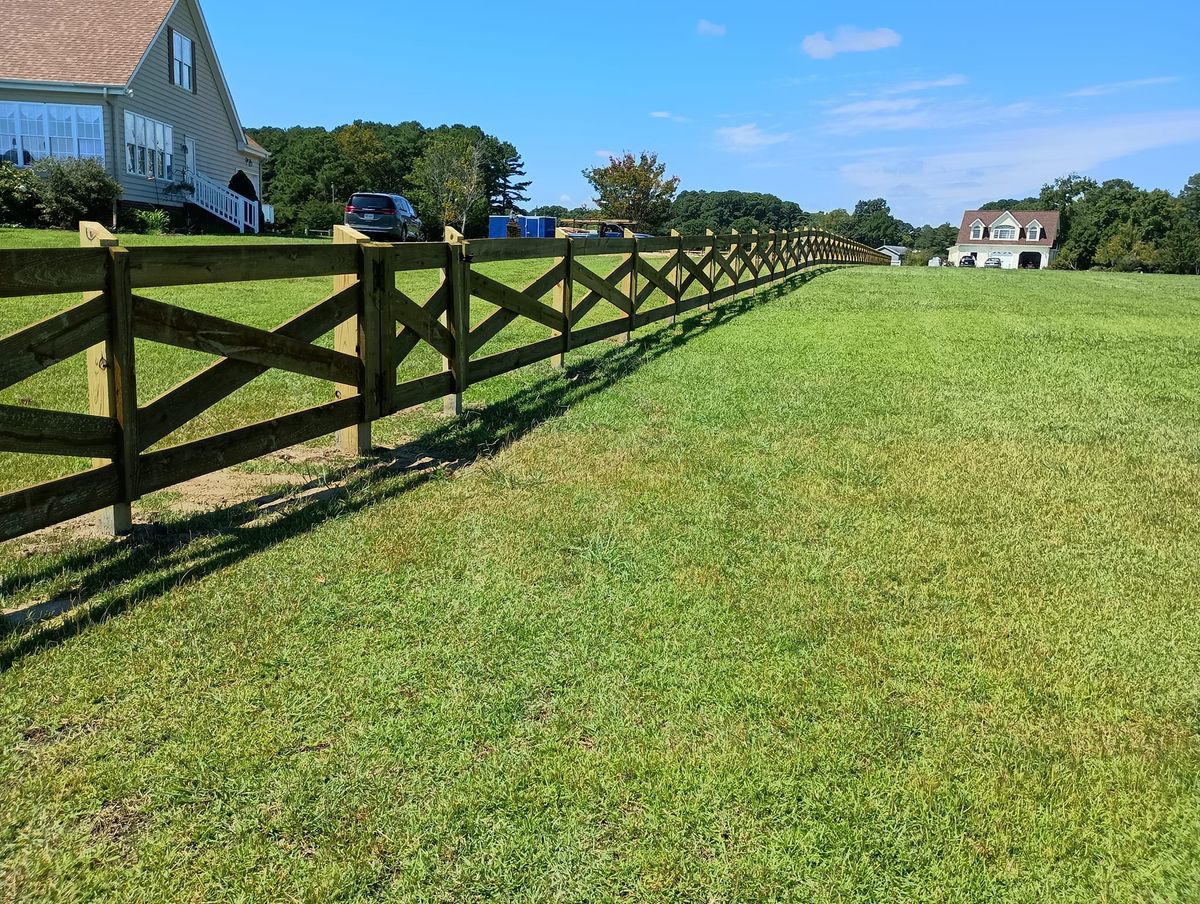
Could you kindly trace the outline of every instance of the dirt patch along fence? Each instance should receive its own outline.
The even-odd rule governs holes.
[[[99,224],[83,223],[80,248],[0,250],[0,297],[83,293],[83,301],[0,340],[0,390],[86,351],[89,414],[0,404],[0,451],[92,458],[90,469],[0,495],[0,541],[96,511],[105,530],[116,535],[131,529],[131,504],[146,494],[334,432],[341,450],[362,455],[371,447],[371,422],[418,404],[445,397],[447,413],[460,413],[466,387],[546,358],[561,366],[568,351],[607,339],[627,338],[635,329],[737,296],[815,266],[887,264],[889,259],[868,247],[822,231],[598,239],[467,240],[450,228],[443,242],[391,245],[338,226],[331,244],[259,245],[125,248]],[[333,276],[331,294],[270,331],[158,301],[142,293],[149,288]],[[273,367],[333,383],[330,402],[197,439],[161,446],[174,432]],[[146,340],[217,356],[208,366],[145,403],[138,399],[135,340]],[[539,324],[548,337],[490,353],[485,346],[518,320]],[[548,265],[541,275],[519,288],[508,285],[488,263],[539,260]],[[422,342],[442,356],[441,369],[400,381],[400,366]],[[436,288],[421,302],[397,287],[397,274],[415,270],[434,271]],[[471,323],[471,299],[487,302],[487,315]],[[596,323],[596,312],[614,309],[616,316]],[[332,331],[333,349],[315,344]]]

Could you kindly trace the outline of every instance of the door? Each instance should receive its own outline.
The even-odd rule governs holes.
[[[190,174],[197,171],[196,162],[196,144],[195,139],[188,137],[183,138],[184,150],[184,164],[185,174]]]

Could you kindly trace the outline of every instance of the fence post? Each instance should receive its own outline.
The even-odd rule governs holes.
[[[115,536],[128,533],[132,527],[131,503],[137,498],[137,472],[140,452],[136,434],[137,404],[133,325],[133,302],[129,271],[129,251],[120,247],[117,238],[97,223],[80,222],[80,246],[107,248],[109,257],[104,293],[87,293],[85,300],[106,294],[108,301],[108,334],[106,340],[88,349],[87,360],[90,415],[114,419],[117,424],[117,444],[113,461],[117,465],[121,501],[98,513],[98,525],[103,532]],[[93,465],[109,464],[109,459],[95,459]]]
[[[743,269],[742,249],[740,239],[740,232],[736,229],[729,230],[735,238],[731,241],[730,248],[733,252],[736,248],[736,253],[731,254],[734,273],[733,282],[735,290],[732,295],[732,299],[736,301],[740,293],[737,288],[740,286]]]
[[[635,234],[627,227],[623,227],[623,237],[634,241],[634,247],[628,258],[631,265],[629,274],[622,282],[622,290],[628,296],[630,303],[630,312],[628,318],[628,326],[626,332],[619,338],[622,344],[631,341],[635,315],[637,311],[637,297],[638,285],[637,270],[639,255]]]
[[[371,315],[373,278],[364,247],[372,243],[369,237],[348,227],[337,225],[332,229],[332,243],[337,244],[352,244],[360,246],[358,273],[335,274],[333,287],[336,292],[358,286],[356,314],[334,328],[334,350],[359,358],[363,363],[362,384],[336,384],[334,397],[341,399],[363,394],[363,421],[336,432],[336,447],[345,454],[360,455],[368,453],[371,447],[371,415],[365,394],[371,382],[371,372],[367,366],[372,357],[369,351],[379,340],[368,341],[368,332],[374,319]]]
[[[670,232],[671,237],[679,239],[676,250],[677,254],[674,275],[674,281],[676,297],[669,323],[673,326],[677,323],[679,308],[682,301],[682,293],[683,267],[682,260],[685,253],[681,233],[673,228]]]
[[[468,384],[469,352],[470,258],[468,249],[469,245],[462,234],[452,227],[446,226],[444,235],[447,246],[447,259],[446,272],[450,287],[450,298],[447,311],[441,322],[449,328],[452,340],[452,357],[443,359],[443,366],[451,371],[454,377],[454,392],[444,397],[443,409],[446,416],[457,416],[463,412],[463,394]]]
[[[705,311],[711,310],[713,297],[717,289],[717,285],[722,271],[717,261],[718,245],[715,232],[711,229],[706,229],[705,234],[708,240],[710,252],[707,268],[710,281],[709,298],[705,305]]]
[[[117,536],[128,533],[132,527],[131,503],[136,491],[136,469],[139,451],[136,442],[136,388],[133,352],[132,317],[132,297],[128,274],[128,252],[119,248],[119,239],[98,223],[82,221],[79,225],[80,246],[109,248],[110,258],[104,293],[85,293],[84,301],[108,294],[108,335],[105,341],[89,348],[87,354],[89,413],[96,416],[115,419],[118,424],[118,444],[113,461],[118,465],[122,501],[98,512],[98,527],[106,534]],[[108,464],[110,459],[93,459],[93,467]]]
[[[759,274],[761,274],[765,268],[760,235],[756,227],[751,230],[752,237],[752,241],[751,262],[757,264]],[[752,289],[752,296],[757,294],[758,285],[760,281],[760,276],[756,274],[753,278],[755,283]]]
[[[565,321],[562,337],[562,352],[552,359],[552,367],[557,369],[566,368],[566,353],[570,350],[571,336],[571,315],[573,288],[572,270],[573,262],[573,240],[568,237],[566,230],[556,227],[555,237],[566,242],[566,256],[556,259],[556,265],[564,265],[564,274],[562,280],[554,286],[554,306],[559,310]]]

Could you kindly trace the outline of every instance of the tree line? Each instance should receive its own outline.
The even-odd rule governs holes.
[[[1143,190],[1126,179],[1113,179],[1102,182],[1072,173],[1044,185],[1037,197],[996,200],[982,206],[986,210],[1054,210],[1060,213],[1059,252],[1053,266],[1072,269],[1103,268],[1107,269],[1200,275],[1200,173],[1192,175],[1177,195],[1163,189]]]
[[[286,230],[325,229],[342,222],[344,205],[351,194],[360,191],[395,193],[409,198],[425,224],[429,238],[441,239],[442,224],[452,224],[471,237],[486,234],[487,216],[491,210],[518,210],[528,199],[524,163],[515,145],[484,132],[479,126],[445,125],[429,128],[414,121],[395,124],[358,121],[329,130],[322,127],[262,127],[246,131],[272,154],[263,166],[265,193],[275,208],[277,226]]]
[[[258,128],[249,133],[272,154],[263,167],[268,195],[275,207],[277,223],[285,229],[327,228],[342,221],[344,201],[357,190],[403,193],[413,202],[426,225],[429,238],[439,238],[442,224],[453,224],[470,237],[486,234],[488,213],[524,212],[529,184],[521,155],[513,145],[472,126],[448,124],[429,129],[414,121],[395,125],[358,121],[329,130],[320,127]],[[796,202],[761,192],[679,190],[680,181],[652,151],[611,156],[606,164],[582,170],[595,192],[592,204],[569,209],[562,205],[538,206],[531,213],[565,218],[630,220],[646,231],[690,233],[821,228],[873,247],[896,245],[911,249],[910,263],[945,254],[957,241],[958,227],[950,223],[915,226],[894,216],[885,198],[861,199],[852,210],[806,211]],[[1092,267],[1200,274],[1200,173],[1194,175],[1177,195],[1162,189],[1144,190],[1121,178],[1100,182],[1073,173],[1046,184],[1037,197],[997,199],[980,206],[987,210],[1054,210],[1060,212],[1059,253],[1054,266],[1084,269]]]

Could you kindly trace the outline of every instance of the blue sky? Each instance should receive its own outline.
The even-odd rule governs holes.
[[[591,199],[581,172],[609,152],[655,150],[688,189],[770,191],[811,210],[852,206],[860,198],[885,196],[898,216],[916,223],[958,220],[963,209],[994,198],[1035,194],[1043,182],[1071,170],[1177,191],[1200,166],[1200,63],[1194,6],[1182,2],[982,4],[935,14],[890,4],[724,3],[646,3],[640,4],[564,3],[415,4],[362,0],[332,18],[328,2],[261,0],[252,4],[207,0],[204,10],[245,125],[336,125],[356,119],[473,123],[519,147],[528,166],[534,203],[578,204]],[[1029,10],[1027,31],[1003,11]]]

